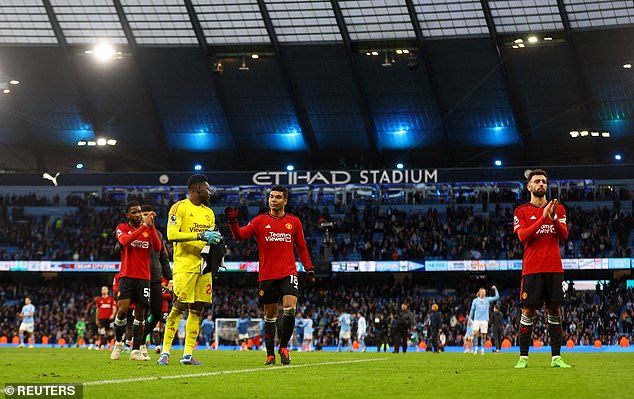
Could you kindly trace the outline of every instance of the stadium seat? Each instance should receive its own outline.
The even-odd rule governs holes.
[[[541,348],[543,345],[542,341],[537,339],[533,341],[533,347],[537,349]]]
[[[12,339],[11,343],[14,344],[20,344],[20,341],[19,336],[14,336]]]
[[[426,350],[427,346],[425,342],[423,341],[422,340],[419,344],[419,348],[422,350]]]
[[[487,349],[491,349],[493,345],[492,344],[491,340],[487,340],[485,343],[485,348]]]
[[[354,350],[358,350],[360,347],[360,346],[359,342],[355,340],[352,345],[352,349]]]
[[[505,338],[502,342],[501,346],[503,347],[501,348],[507,349],[511,348],[511,343],[509,339],[507,338]]]
[[[44,335],[43,337],[42,335],[42,342],[40,342],[44,345],[48,345],[49,344],[49,340],[48,336]]]
[[[622,347],[630,347],[628,339],[624,336],[622,336],[619,342],[619,346]]]
[[[59,346],[60,347],[64,347],[66,345],[67,341],[66,342],[65,338],[60,338],[57,343]]]
[[[568,339],[566,343],[566,347],[569,348],[573,348],[575,345],[574,341],[572,339]]]
[[[598,339],[594,341],[594,348],[602,348],[602,342]]]
[[[5,336],[1,336],[0,339],[0,344],[7,344],[8,342],[8,338]]]

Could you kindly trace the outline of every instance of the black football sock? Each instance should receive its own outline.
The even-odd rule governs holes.
[[[141,344],[145,345],[145,340],[143,334],[143,323],[141,320],[137,320],[135,319],[133,323],[133,348],[131,349],[135,350],[139,349],[139,348]]]
[[[280,348],[287,348],[295,327],[295,314],[296,308],[284,308],[283,325],[282,329],[282,333],[280,343]]]
[[[560,356],[561,345],[562,341],[562,333],[561,318],[559,315],[555,316],[547,315],[548,327],[548,331],[550,336],[551,352],[552,356]]]
[[[276,327],[277,317],[269,318],[265,317],[264,334],[265,343],[267,351],[267,356],[275,356],[275,341]]]
[[[519,340],[520,346],[520,356],[528,356],[531,336],[532,338],[532,333],[534,321],[534,317],[529,317],[522,314],[520,322]]]
[[[114,322],[115,328],[115,338],[116,342],[121,342],[123,341],[123,337],[125,334],[125,332],[127,321],[126,319],[121,320],[117,317],[116,317]]]

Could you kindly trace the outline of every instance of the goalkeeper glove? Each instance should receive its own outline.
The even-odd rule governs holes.
[[[225,210],[225,215],[229,224],[232,224],[237,223],[239,212],[239,210],[230,206],[228,206]]]
[[[210,230],[206,230],[206,231],[198,233],[197,238],[198,240],[205,241],[211,244],[216,244],[222,239],[222,235],[217,231]]]
[[[310,286],[314,285],[316,281],[315,274],[314,270],[310,270],[306,272],[305,279],[305,284],[306,286]]]

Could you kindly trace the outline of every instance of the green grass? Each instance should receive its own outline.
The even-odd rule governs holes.
[[[405,354],[379,353],[336,353],[332,352],[292,353],[292,366],[277,365],[272,367],[263,367],[264,353],[247,351],[196,351],[195,357],[206,363],[200,367],[178,365],[181,351],[174,351],[171,365],[166,367],[156,365],[157,354],[152,354],[151,362],[131,362],[125,357],[118,361],[110,361],[109,353],[82,349],[32,349],[0,348],[0,389],[6,383],[23,382],[84,383],[84,398],[150,398],[187,398],[201,396],[212,398],[326,398],[330,399],[369,398],[518,398],[526,399],[553,398],[632,398],[634,394],[629,386],[634,363],[634,355],[627,353],[565,353],[564,360],[576,366],[571,369],[550,369],[550,354],[544,353],[531,354],[528,369],[518,370],[513,369],[518,357],[516,353],[488,353],[484,356],[458,353],[409,353]],[[119,381],[133,378],[152,379],[139,381]],[[184,374],[200,374],[208,375],[181,377]]]

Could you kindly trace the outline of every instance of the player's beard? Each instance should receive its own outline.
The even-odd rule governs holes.
[[[541,198],[545,196],[546,194],[545,190],[535,190],[532,194],[536,197]]]

